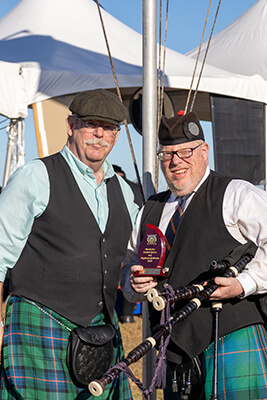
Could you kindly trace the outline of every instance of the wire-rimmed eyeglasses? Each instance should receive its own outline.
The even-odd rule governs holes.
[[[100,127],[102,128],[104,132],[104,136],[111,137],[111,136],[115,136],[120,129],[120,127],[118,126],[106,123],[100,123],[93,121],[84,121],[78,117],[75,116],[75,119],[79,121],[80,121],[81,127],[86,129],[90,132],[94,132]]]
[[[168,161],[173,159],[174,154],[175,154],[180,158],[182,159],[189,158],[193,155],[193,151],[202,145],[204,143],[200,143],[200,144],[193,148],[187,148],[174,151],[160,151],[157,153],[159,160],[164,161]]]

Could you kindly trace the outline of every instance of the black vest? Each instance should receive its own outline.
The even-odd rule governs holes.
[[[222,215],[222,203],[225,190],[231,179],[219,175],[212,171],[211,174],[195,194],[180,221],[170,254],[165,261],[165,266],[169,266],[170,270],[167,282],[175,288],[193,283],[200,283],[212,277],[208,271],[212,260],[220,261],[240,244],[230,235],[225,226]],[[169,359],[174,360],[177,353],[181,355],[185,353],[191,358],[199,354],[213,341],[212,332],[212,317],[209,301],[189,316],[182,322],[175,325],[172,332],[172,336],[167,355]],[[241,300],[236,298],[223,302],[223,308],[220,314],[219,335],[222,336],[243,327],[256,323],[263,323],[263,320],[252,298]],[[170,195],[169,191],[152,197],[148,202],[145,208],[142,221],[141,236],[144,235],[146,224],[150,223],[158,225],[164,205]],[[160,314],[150,305],[150,316],[152,331],[157,329],[159,322]],[[181,309],[189,300],[176,302],[176,310]]]
[[[119,278],[120,267],[126,251],[127,243],[132,227],[130,218],[118,180],[116,175],[107,181],[107,191],[109,206],[109,215],[105,232],[102,234],[96,221],[81,192],[69,167],[62,155],[58,153],[41,160],[45,163],[49,176],[50,186],[50,196],[48,206],[42,215],[35,220],[30,234],[21,256],[11,271],[11,294],[24,296],[38,302],[52,309],[78,325],[86,326],[102,309],[111,320],[113,314]]]

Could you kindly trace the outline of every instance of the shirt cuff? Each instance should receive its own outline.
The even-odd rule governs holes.
[[[0,267],[0,282],[4,282],[5,280],[5,279],[7,272],[7,268],[5,267]]]
[[[246,297],[250,295],[255,294],[256,290],[257,290],[257,286],[253,278],[248,274],[243,272],[235,278],[238,279],[243,288],[243,293],[238,297],[242,298]]]

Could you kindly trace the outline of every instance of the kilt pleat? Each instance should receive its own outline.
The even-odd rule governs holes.
[[[71,400],[96,399],[87,389],[79,388],[73,384],[66,363],[66,354],[69,336],[69,331],[33,305],[18,297],[12,296],[9,300],[6,313],[6,323],[2,353],[1,378],[1,400]],[[102,395],[96,398],[100,400],[132,400],[130,385],[128,379],[123,373],[119,378],[108,385]],[[113,365],[120,361],[124,355],[122,343],[117,316],[115,314],[113,322],[116,332],[114,347]],[[49,309],[41,307],[67,327],[73,329],[76,325]],[[99,314],[91,323],[91,325],[100,325],[104,323],[104,314]]]
[[[219,340],[218,349],[218,393],[220,400],[260,400],[267,399],[267,339],[266,330],[263,325],[252,325],[229,334]],[[206,400],[210,399],[212,393],[214,349],[214,345],[212,344],[203,352],[202,361],[202,365],[204,372]]]

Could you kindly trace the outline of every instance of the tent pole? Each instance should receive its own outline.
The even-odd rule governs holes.
[[[47,139],[44,123],[43,111],[42,106],[42,102],[32,103],[33,114],[34,118],[35,130],[37,143],[38,155],[41,158],[46,156],[50,154],[49,153]]]
[[[156,24],[157,18],[157,2],[154,0],[143,0],[143,101],[142,108],[143,156],[143,183],[144,193],[146,200],[151,195],[155,193],[156,153],[157,112],[157,28]],[[153,375],[153,367],[155,363],[156,351],[152,350],[143,358],[143,380],[145,387],[149,388]],[[143,303],[143,307],[142,311],[143,317],[143,338],[150,336],[150,330],[148,318],[148,308],[147,303]],[[151,400],[156,399],[156,392],[155,389],[151,396]]]
[[[25,164],[25,140],[24,123],[23,119],[19,118],[17,122],[17,150],[16,165],[16,169]]]
[[[15,119],[11,119],[10,122],[8,129],[9,131],[8,136],[7,151],[6,156],[4,173],[3,177],[2,190],[3,190],[11,174],[12,161],[13,159],[15,149],[16,139],[17,133],[15,128],[16,124],[17,123]]]
[[[267,188],[267,104],[265,104],[264,111],[264,122],[265,132],[264,136],[265,146],[265,174],[264,185],[264,189],[266,192]]]

